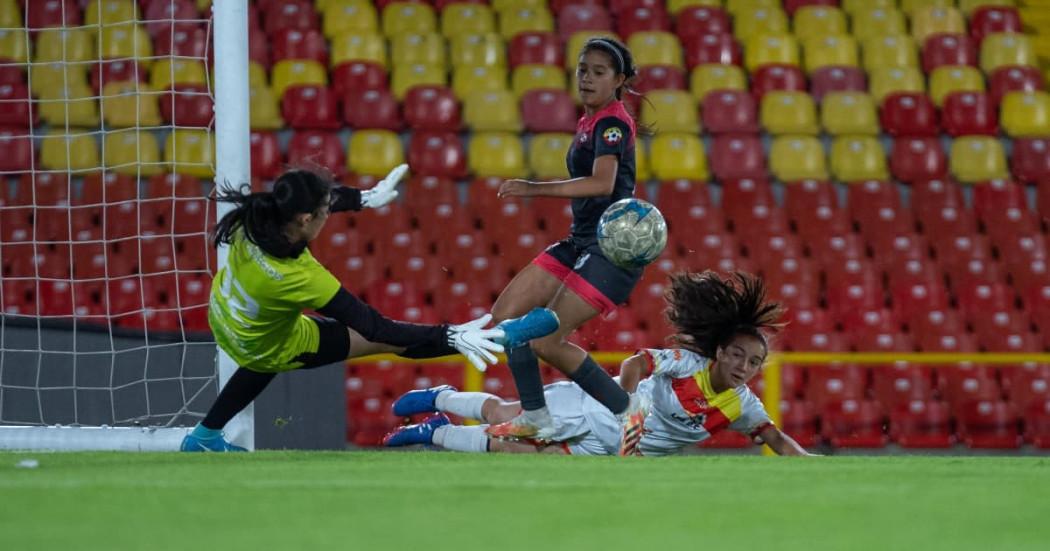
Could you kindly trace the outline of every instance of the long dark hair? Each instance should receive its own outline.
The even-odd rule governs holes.
[[[216,194],[215,201],[233,203],[236,207],[225,215],[217,224],[214,230],[213,241],[216,248],[221,244],[231,244],[237,232],[242,229],[246,238],[272,256],[282,258],[299,256],[307,243],[290,243],[284,232],[284,228],[297,214],[318,212],[330,199],[331,182],[319,174],[308,170],[295,169],[284,173],[276,180],[272,192],[262,192],[246,193],[239,190],[234,190]]]
[[[598,37],[587,40],[583,46],[579,55],[583,56],[590,51],[601,51],[612,59],[613,67],[617,74],[623,74],[625,78],[623,84],[615,90],[615,96],[617,100],[622,100],[625,93],[640,97],[644,102],[650,100],[633,88],[638,76],[638,70],[634,63],[633,55],[627,47],[620,41],[614,38],[604,37]],[[640,123],[637,113],[630,113],[636,122],[636,130],[639,135],[649,136],[653,134],[653,129]]]
[[[742,334],[758,337],[768,347],[768,332],[775,332],[784,325],[779,321],[785,310],[779,303],[768,300],[764,282],[758,277],[741,272],[734,272],[731,277],[724,278],[711,270],[701,273],[680,273],[671,276],[671,285],[664,296],[668,304],[667,317],[677,331],[674,340],[679,344],[697,351],[708,358],[714,358],[718,349],[729,344],[735,336]]]

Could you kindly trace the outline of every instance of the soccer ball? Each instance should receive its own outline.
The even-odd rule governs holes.
[[[664,250],[667,240],[667,227],[664,217],[655,206],[643,200],[632,198],[616,201],[606,209],[599,220],[597,231],[598,244],[603,254],[616,265],[626,268],[640,268],[654,261]]]

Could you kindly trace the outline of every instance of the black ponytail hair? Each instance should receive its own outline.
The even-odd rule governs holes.
[[[634,63],[633,55],[627,47],[619,40],[609,37],[595,37],[586,41],[580,53],[580,57],[590,51],[601,51],[612,59],[614,70],[619,74],[623,74],[625,78],[623,84],[615,90],[615,96],[617,100],[622,100],[625,93],[640,97],[644,102],[650,100],[633,88],[638,76],[638,70]],[[648,136],[654,134],[653,129],[639,122],[635,123],[638,134]],[[638,121],[639,117],[634,113],[630,114]]]
[[[737,271],[729,278],[723,278],[713,271],[705,271],[701,273],[680,273],[671,276],[671,285],[664,296],[668,304],[667,318],[677,331],[674,339],[678,344],[694,349],[709,358],[715,358],[717,350],[726,346],[738,335],[749,335],[760,339],[768,350],[769,346],[767,333],[779,330],[784,325],[779,321],[784,312],[782,305],[768,300],[764,283],[759,277]]]
[[[306,242],[290,243],[284,231],[285,226],[299,214],[318,212],[330,199],[331,181],[314,171],[296,169],[285,172],[276,180],[272,192],[262,192],[246,193],[239,190],[226,191],[215,196],[216,201],[236,204],[234,209],[226,214],[216,225],[213,236],[213,243],[217,247],[221,244],[231,244],[238,231],[242,230],[246,238],[272,256],[282,258],[298,256],[306,246]]]

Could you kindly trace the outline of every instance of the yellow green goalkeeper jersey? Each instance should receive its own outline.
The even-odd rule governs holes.
[[[230,248],[226,266],[218,271],[213,281],[209,310],[209,322],[217,343],[239,366],[258,371],[285,371],[300,367],[301,363],[292,361],[300,354],[318,350],[319,332],[317,325],[302,314],[304,309],[318,309],[328,303],[341,287],[340,282],[305,249],[297,258],[277,258],[269,255],[238,232]]]

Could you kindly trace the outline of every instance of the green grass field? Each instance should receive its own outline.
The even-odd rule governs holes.
[[[864,457],[778,458],[727,456],[690,456],[666,458],[596,458],[364,452],[262,452],[232,455],[84,453],[0,453],[0,550],[72,549],[552,549],[646,549],[1050,549],[1050,458]],[[40,461],[37,469],[16,468],[16,462],[31,457]]]

